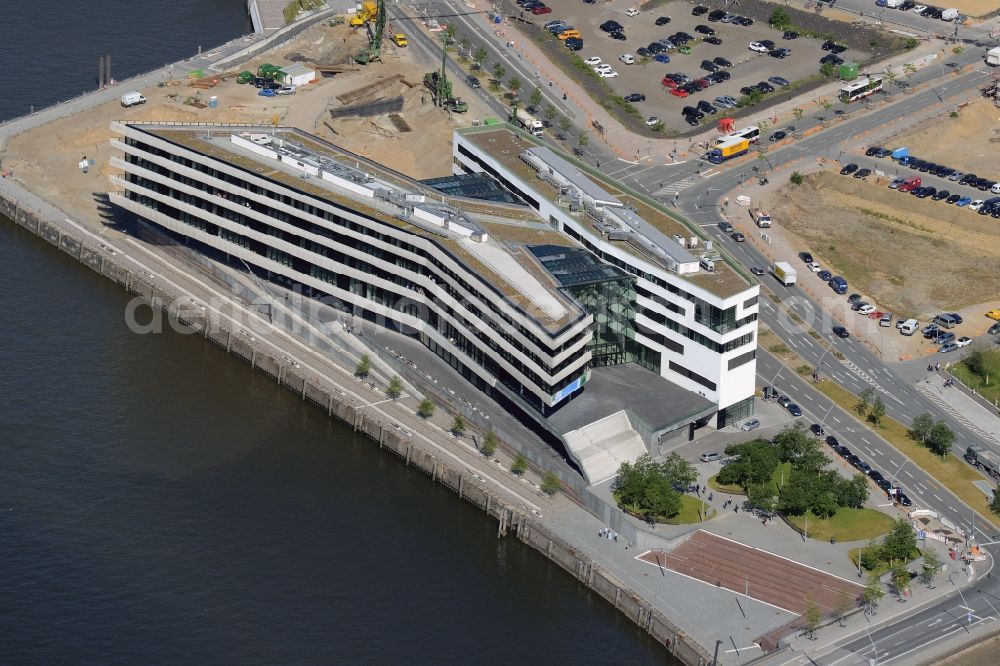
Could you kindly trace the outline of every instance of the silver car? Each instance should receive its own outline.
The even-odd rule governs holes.
[[[705,452],[700,457],[701,462],[710,462],[719,460],[721,458],[721,454],[717,452]]]
[[[760,420],[754,417],[747,420],[741,426],[741,430],[746,431],[750,431],[759,427],[760,427]]]

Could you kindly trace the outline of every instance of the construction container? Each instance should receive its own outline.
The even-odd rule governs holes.
[[[846,62],[840,65],[839,75],[841,80],[846,81],[852,81],[858,78],[859,72],[859,65],[855,62]]]

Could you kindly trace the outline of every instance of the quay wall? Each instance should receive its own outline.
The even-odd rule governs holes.
[[[530,546],[563,569],[646,631],[675,657],[687,666],[703,666],[711,661],[711,655],[657,609],[610,572],[547,529],[523,509],[511,505],[485,488],[469,469],[459,469],[413,441],[408,433],[358,408],[344,392],[318,384],[316,379],[283,362],[269,351],[198,310],[178,309],[183,296],[155,283],[145,275],[126,268],[116,257],[100,247],[95,247],[85,235],[23,205],[9,193],[0,190],[0,213],[94,271],[144,299],[179,324],[202,335],[204,339],[249,363],[252,369],[265,373],[281,385],[369,438],[381,448],[394,454],[411,466],[428,475],[433,482],[444,485],[497,521],[499,537],[511,535]]]

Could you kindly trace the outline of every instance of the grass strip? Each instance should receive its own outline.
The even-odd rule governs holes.
[[[809,538],[822,541],[828,541],[832,538],[839,542],[846,542],[871,539],[888,533],[895,521],[888,515],[872,508],[838,508],[836,515],[826,519],[819,519],[810,512],[800,516],[784,516],[786,520],[801,532],[805,532]]]
[[[972,482],[985,480],[979,472],[952,452],[942,459],[923,446],[908,437],[908,428],[901,423],[886,416],[882,418],[880,426],[874,429],[868,421],[863,422],[866,426],[891,444],[942,485],[998,527],[1000,527],[1000,519],[988,511],[986,495]],[[854,414],[858,398],[851,392],[828,380],[824,380],[814,384],[815,387],[849,413]]]

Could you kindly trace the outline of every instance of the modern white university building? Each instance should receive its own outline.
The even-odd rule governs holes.
[[[115,122],[110,201],[200,250],[285,283],[299,285],[309,294],[416,338],[521,421],[560,440],[585,476],[594,482],[663,439],[707,423],[723,428],[751,415],[753,407],[759,285],[662,207],[504,124],[455,131],[452,161],[459,190],[439,190],[295,129]],[[483,181],[487,174],[504,193],[499,201],[460,191],[463,179]]]

